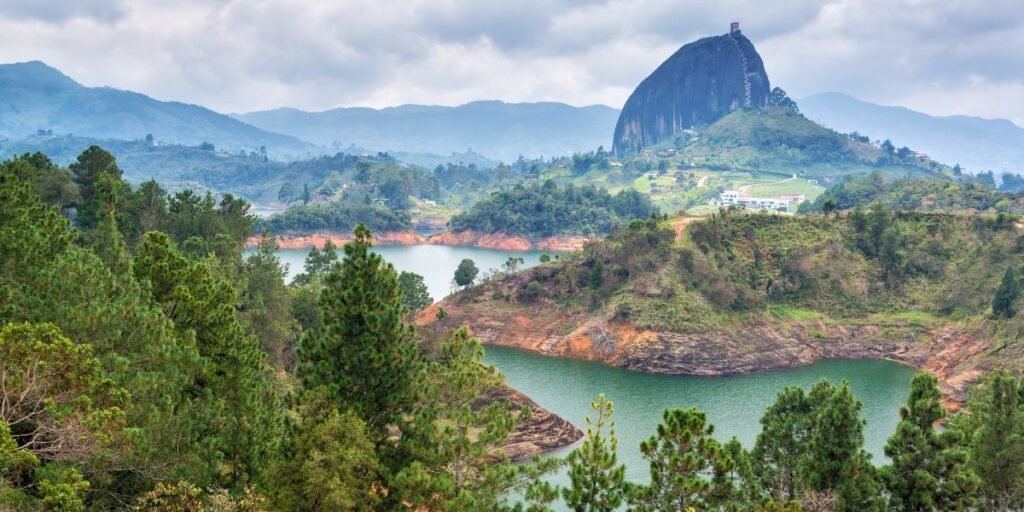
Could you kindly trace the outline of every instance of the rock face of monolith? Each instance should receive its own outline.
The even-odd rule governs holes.
[[[634,90],[621,111],[614,134],[613,147],[618,155],[631,153],[658,142],[683,129],[710,124],[738,107],[766,107],[770,90],[770,84],[761,59],[753,45],[737,28],[728,34],[704,38],[683,46],[663,63]]]

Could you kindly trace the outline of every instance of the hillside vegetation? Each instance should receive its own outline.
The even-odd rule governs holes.
[[[632,219],[649,217],[655,211],[648,197],[634,190],[623,190],[614,195],[592,186],[577,187],[570,184],[560,188],[552,181],[547,181],[540,185],[516,186],[506,191],[495,193],[475,204],[467,211],[452,217],[450,225],[453,230],[471,230],[487,233],[501,232],[514,235],[545,236],[568,234],[604,234]]]
[[[912,311],[921,316],[947,319],[988,318],[996,288],[1008,267],[1017,270],[1024,261],[1024,234],[1012,218],[973,218],[941,214],[893,213],[882,207],[839,217],[725,213],[688,224],[685,236],[677,241],[675,229],[665,221],[637,221],[563,262],[535,272],[545,300],[562,301],[564,306],[613,310],[618,319],[629,320],[641,327],[683,332],[723,327],[737,320],[752,320],[795,309],[835,320],[865,318],[874,314],[895,314]],[[991,325],[1011,339],[1022,334],[1023,323],[1016,319]]]
[[[959,181],[944,179],[908,178],[888,180],[878,172],[868,176],[848,179],[830,188],[811,203],[801,207],[805,211],[821,211],[827,201],[833,201],[836,209],[845,210],[878,202],[887,207],[896,210],[947,212],[979,212],[1024,214],[1024,193],[999,191],[992,186],[975,179],[965,178]]]
[[[936,163],[908,156],[902,157],[820,126],[801,115],[783,107],[768,107],[757,109],[738,109],[691,135],[682,133],[652,148],[655,153],[671,149],[677,152],[673,159],[693,165],[803,175],[827,183],[845,175],[870,173],[876,170],[895,177],[930,175],[946,172],[946,168]]]

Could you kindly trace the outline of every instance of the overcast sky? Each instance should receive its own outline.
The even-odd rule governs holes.
[[[771,81],[796,97],[837,90],[877,103],[901,105],[935,114],[962,114],[1009,118],[1024,127],[1024,11],[1019,0],[716,0],[344,0],[322,1],[280,0],[0,0],[0,62],[42,60],[89,86],[107,85],[142,92],[160,99],[198,103],[220,111],[238,112],[288,106],[314,110],[353,105],[378,107],[414,103],[454,105],[480,99],[515,101],[560,101],[576,105],[601,103],[619,108],[634,87],[679,46],[696,38],[727,32],[729,21],[738,20],[761,54]]]

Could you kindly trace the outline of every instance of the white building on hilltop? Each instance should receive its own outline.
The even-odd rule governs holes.
[[[723,206],[742,206],[754,209],[770,209],[782,212],[790,212],[806,198],[803,194],[793,195],[785,195],[772,198],[765,198],[753,197],[741,191],[725,191],[720,194],[720,200],[716,203]]]

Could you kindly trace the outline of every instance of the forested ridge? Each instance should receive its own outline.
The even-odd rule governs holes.
[[[454,230],[474,230],[486,233],[501,232],[515,235],[542,236],[565,234],[606,234],[615,228],[635,218],[647,218],[655,211],[648,197],[632,189],[627,189],[613,195],[604,190],[591,186],[576,187],[571,184],[560,187],[553,181],[547,181],[541,184],[517,185],[506,191],[495,192],[489,197],[478,202],[466,211],[453,217],[449,226]]]
[[[464,327],[443,335],[439,346],[421,344],[407,317],[402,279],[372,248],[372,232],[362,224],[354,226],[355,240],[338,251],[332,245],[310,254],[302,274],[289,286],[271,235],[247,258],[241,250],[255,223],[247,203],[234,197],[165,192],[153,182],[134,187],[125,182],[114,158],[100,148],[90,148],[65,170],[38,153],[0,163],[0,479],[0,509],[35,511],[135,510],[178,511],[321,511],[352,510],[545,511],[558,498],[575,510],[823,510],[1012,510],[1024,506],[1024,385],[1005,372],[988,375],[964,413],[948,418],[941,432],[935,425],[945,414],[934,377],[916,377],[899,426],[885,449],[892,462],[872,461],[864,451],[860,404],[844,383],[784,389],[761,420],[763,430],[753,448],[716,439],[704,413],[694,409],[670,409],[652,438],[639,447],[652,466],[648,484],[627,483],[616,461],[612,403],[597,397],[587,440],[565,457],[514,465],[495,450],[527,414],[502,402],[480,403],[479,398],[502,385],[500,375],[480,362],[483,348]],[[637,221],[625,229],[657,245],[657,221]],[[994,304],[1016,305],[1019,288],[1012,274]],[[571,484],[559,489],[541,478],[558,467],[566,467]],[[599,292],[616,274],[609,259],[607,276],[590,277],[588,287]],[[721,238],[708,231],[706,254],[720,250]],[[705,229],[728,230],[727,219]]]

